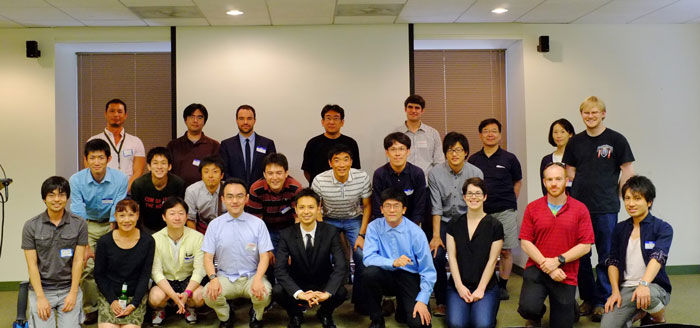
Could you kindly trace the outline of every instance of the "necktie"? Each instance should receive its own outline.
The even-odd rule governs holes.
[[[310,255],[312,251],[313,245],[312,247],[311,234],[306,233],[306,244],[305,248],[307,255]]]
[[[249,139],[246,139],[245,144],[245,152],[244,156],[245,160],[245,178],[246,182],[249,179],[251,170],[251,163],[250,148],[250,144]]]

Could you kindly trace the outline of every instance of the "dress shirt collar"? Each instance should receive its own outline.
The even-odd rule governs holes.
[[[70,215],[68,209],[64,209],[64,212],[58,225],[56,226],[58,227],[64,224],[68,224]],[[42,223],[50,223],[50,218],[46,209],[40,216]]]
[[[352,174],[354,169],[352,168],[351,167],[348,173],[348,176],[347,180],[343,183],[339,182],[335,176],[335,171],[334,173],[333,169],[330,169],[331,172],[330,173],[333,184],[346,184],[352,181],[353,180],[353,176]]]
[[[306,235],[309,234],[311,235],[312,245],[316,244],[315,243],[315,233],[317,229],[318,225],[318,223],[317,221],[312,230],[312,231],[305,231],[300,223],[299,228],[300,229],[304,244],[306,244]]]
[[[106,128],[105,127],[104,132],[114,140],[114,135],[111,131]],[[119,133],[122,138],[125,134],[125,130],[122,126],[120,133]]]

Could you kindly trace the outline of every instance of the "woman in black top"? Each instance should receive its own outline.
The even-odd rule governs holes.
[[[550,126],[548,137],[549,144],[557,148],[554,152],[544,156],[541,162],[540,169],[540,182],[543,178],[543,171],[546,165],[553,162],[562,162],[562,161],[566,146],[570,138],[575,135],[574,127],[567,119],[562,118],[553,122]],[[547,191],[542,181],[541,186],[543,195],[547,195]],[[571,187],[571,182],[568,180],[566,189],[568,194]]]
[[[466,180],[462,190],[465,201],[468,207],[467,213],[456,220],[449,222],[447,230],[446,246],[448,254],[451,276],[448,286],[447,305],[447,321],[448,327],[494,327],[500,302],[500,292],[494,272],[497,259],[501,251],[504,234],[502,225],[498,220],[485,213],[483,209],[484,202],[487,197],[484,181],[480,178],[476,177]]]
[[[116,203],[115,216],[118,228],[100,238],[96,247],[94,276],[99,290],[98,301],[98,328],[140,327],[143,322],[146,306],[146,298],[149,279],[154,255],[155,243],[152,237],[148,234],[142,234],[138,228],[139,209],[137,203],[129,198]],[[120,304],[123,286],[126,286],[126,307]]]

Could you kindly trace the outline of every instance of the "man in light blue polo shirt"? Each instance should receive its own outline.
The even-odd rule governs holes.
[[[86,168],[74,174],[70,179],[70,212],[87,220],[88,232],[88,248],[85,254],[93,254],[98,239],[112,229],[111,222],[115,222],[114,213],[117,202],[125,198],[128,186],[128,179],[124,173],[107,166],[111,157],[110,146],[103,139],[94,139],[87,142],[84,151],[84,159]],[[97,321],[97,287],[93,277],[94,261],[88,259],[85,269],[82,274],[81,287],[83,291],[83,310],[86,315],[85,324],[90,324]]]
[[[220,327],[233,327],[235,321],[227,303],[227,299],[244,298],[251,299],[253,306],[250,313],[250,320],[249,324],[251,328],[262,327],[264,308],[271,303],[271,284],[265,277],[269,262],[269,253],[273,248],[267,228],[262,220],[243,211],[248,198],[244,181],[237,178],[230,178],[223,184],[223,200],[228,211],[210,222],[206,232],[202,246],[205,270],[210,282],[204,287],[205,303],[215,311],[220,321]],[[214,265],[214,256],[218,263],[218,273]]]

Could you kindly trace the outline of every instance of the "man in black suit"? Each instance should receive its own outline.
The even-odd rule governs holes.
[[[268,154],[276,152],[274,141],[254,132],[254,127],[256,119],[255,109],[249,105],[240,105],[236,111],[236,120],[239,131],[237,135],[222,141],[219,151],[221,157],[225,163],[225,169],[224,173],[225,179],[234,178],[242,179],[248,187],[263,176],[262,160]]]
[[[348,270],[343,251],[340,244],[338,230],[331,225],[316,220],[320,217],[320,198],[311,188],[301,190],[295,197],[296,211],[300,223],[284,229],[281,233],[276,255],[275,272],[277,283],[273,289],[273,299],[285,309],[290,317],[288,328],[299,328],[303,321],[302,304],[306,303],[310,307],[321,304],[316,315],[324,328],[336,328],[332,316],[333,311],[344,302],[348,293],[343,285]]]

